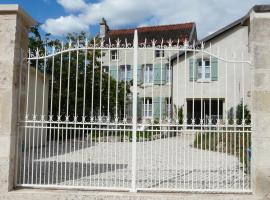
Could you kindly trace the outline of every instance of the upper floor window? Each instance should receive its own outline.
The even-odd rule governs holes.
[[[153,65],[151,64],[146,64],[144,67],[144,83],[152,83],[153,81]]]
[[[121,65],[120,68],[120,73],[119,80],[126,81],[124,80],[129,81],[132,79],[132,74],[130,73],[132,73],[131,69],[131,65]]]
[[[208,59],[206,60],[199,59],[197,62],[198,62],[197,67],[198,65],[197,70],[197,77],[200,82],[200,80],[205,81],[209,81],[210,79],[210,61]]]
[[[119,54],[117,50],[112,50],[111,53],[111,60],[118,60]]]
[[[211,81],[217,81],[219,73],[218,60],[216,57],[212,56],[213,57],[207,58],[189,59],[189,80],[192,81],[206,82]]]
[[[158,50],[155,50],[155,56],[156,58],[163,57],[164,57],[165,53],[164,55],[164,50],[162,49]]]

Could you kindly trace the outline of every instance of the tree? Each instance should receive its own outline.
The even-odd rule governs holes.
[[[72,121],[76,115],[80,121],[83,115],[90,117],[93,112],[93,117],[97,118],[99,115],[103,116],[107,116],[108,110],[112,119],[116,116],[116,111],[119,118],[123,118],[124,102],[130,92],[130,87],[131,83],[118,82],[107,73],[103,72],[99,57],[103,56],[99,50],[87,50],[87,55],[85,50],[75,51],[65,52],[49,58],[46,61],[46,68],[45,70],[44,60],[40,60],[38,64],[40,70],[51,75],[51,78],[49,90],[49,107],[48,105],[49,115],[54,115],[53,119],[57,121],[57,115],[61,114],[61,120],[65,120],[67,113]],[[39,24],[36,26],[31,28],[29,36],[29,45],[30,49],[34,50],[38,48],[41,55],[44,55],[46,46],[48,51],[52,52],[53,48],[61,52],[62,44],[58,39],[53,39],[50,34],[45,34],[45,38],[42,38],[39,31]],[[85,31],[78,34],[74,33],[68,33],[63,42],[63,49],[68,49],[71,41],[73,47],[77,45],[83,46],[87,37]],[[88,38],[89,44],[93,44],[93,38]],[[50,102],[52,102],[52,112],[50,109]],[[101,42],[96,37],[96,43]],[[118,92],[116,95],[116,88],[118,84]],[[31,65],[35,66],[36,62],[32,62]],[[51,97],[51,91],[52,93],[52,100]],[[117,111],[116,110],[116,103],[117,105]],[[87,58],[85,63],[85,57]]]

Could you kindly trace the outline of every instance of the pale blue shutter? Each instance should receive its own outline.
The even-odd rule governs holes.
[[[137,84],[142,84],[143,79],[142,75],[143,77],[142,70],[142,66],[140,65],[138,65],[137,70]]]
[[[160,85],[161,84],[165,84],[166,80],[166,66],[165,64],[161,65],[160,63],[156,64],[154,66],[154,84]]]
[[[161,114],[162,118],[165,118],[166,112],[166,98],[165,97],[161,97]]]
[[[197,79],[197,65],[196,60],[195,60],[191,58],[190,60],[189,58],[189,80],[192,81],[196,81]]]
[[[110,66],[110,73],[111,77],[115,79],[116,81],[117,77],[117,66]]]
[[[138,97],[137,100],[137,117],[140,119],[143,115],[143,99]]]
[[[160,117],[160,97],[154,97],[153,104],[154,109],[153,113],[154,119],[156,119]]]
[[[154,110],[153,114],[155,119],[159,119],[160,117],[160,112],[161,112],[161,116],[163,119],[166,111],[166,101],[165,97],[154,97],[154,102],[153,100],[154,106]],[[161,110],[160,109],[161,107]]]
[[[211,80],[213,81],[217,81],[218,79],[218,59],[215,57],[211,57]]]
[[[133,80],[132,79],[132,69],[130,65],[128,65],[127,68],[128,69],[130,70],[127,70],[127,76],[126,80],[129,81]]]

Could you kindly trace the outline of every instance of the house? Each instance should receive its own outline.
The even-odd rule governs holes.
[[[153,118],[158,119],[162,117],[171,115],[171,98],[172,94],[171,79],[172,75],[171,70],[172,68],[170,64],[169,59],[174,53],[170,51],[165,51],[162,46],[163,42],[166,43],[171,39],[175,45],[178,39],[181,45],[186,40],[190,42],[197,41],[196,23],[188,23],[168,25],[141,27],[130,29],[125,29],[111,30],[108,25],[105,19],[102,19],[100,26],[100,32],[99,37],[103,38],[106,44],[112,43],[111,44],[116,45],[117,40],[121,41],[123,45],[126,43],[133,44],[134,30],[137,29],[139,44],[147,44],[152,45],[152,40],[155,39],[155,46],[158,47],[155,51],[151,50],[145,50],[141,46],[138,51],[138,64],[137,68],[138,80],[138,119],[144,120]],[[133,61],[133,50],[120,50],[116,48],[104,52],[105,54],[102,58],[104,72],[109,72],[113,78],[119,81],[132,81]],[[126,114],[127,117],[131,117],[131,104],[130,104]],[[125,77],[125,71],[126,73],[126,80]]]
[[[189,125],[194,121],[196,125],[200,123],[202,118],[204,123],[208,123],[210,118],[214,124],[218,119],[222,120],[235,118],[237,105],[241,104],[242,100],[249,108],[250,103],[251,75],[251,65],[241,61],[250,59],[249,44],[249,21],[245,15],[240,19],[215,32],[196,43],[196,48],[200,49],[203,43],[203,51],[193,51],[181,52],[172,56],[171,61],[173,70],[172,101],[176,107],[182,107],[184,116]],[[230,60],[237,60],[240,62],[230,62]]]

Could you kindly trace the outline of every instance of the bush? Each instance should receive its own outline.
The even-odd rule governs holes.
[[[249,151],[251,147],[251,133],[249,132],[226,132],[226,130],[222,130],[220,131],[216,130],[212,130],[211,132],[196,133],[196,136],[193,145],[194,148],[196,148],[204,150],[220,152],[225,153],[232,155],[234,155],[239,158],[239,161],[244,164],[246,171],[249,171],[250,161],[248,149]],[[231,131],[236,129],[230,128],[232,130]],[[238,128],[240,130],[244,130],[239,128]]]

